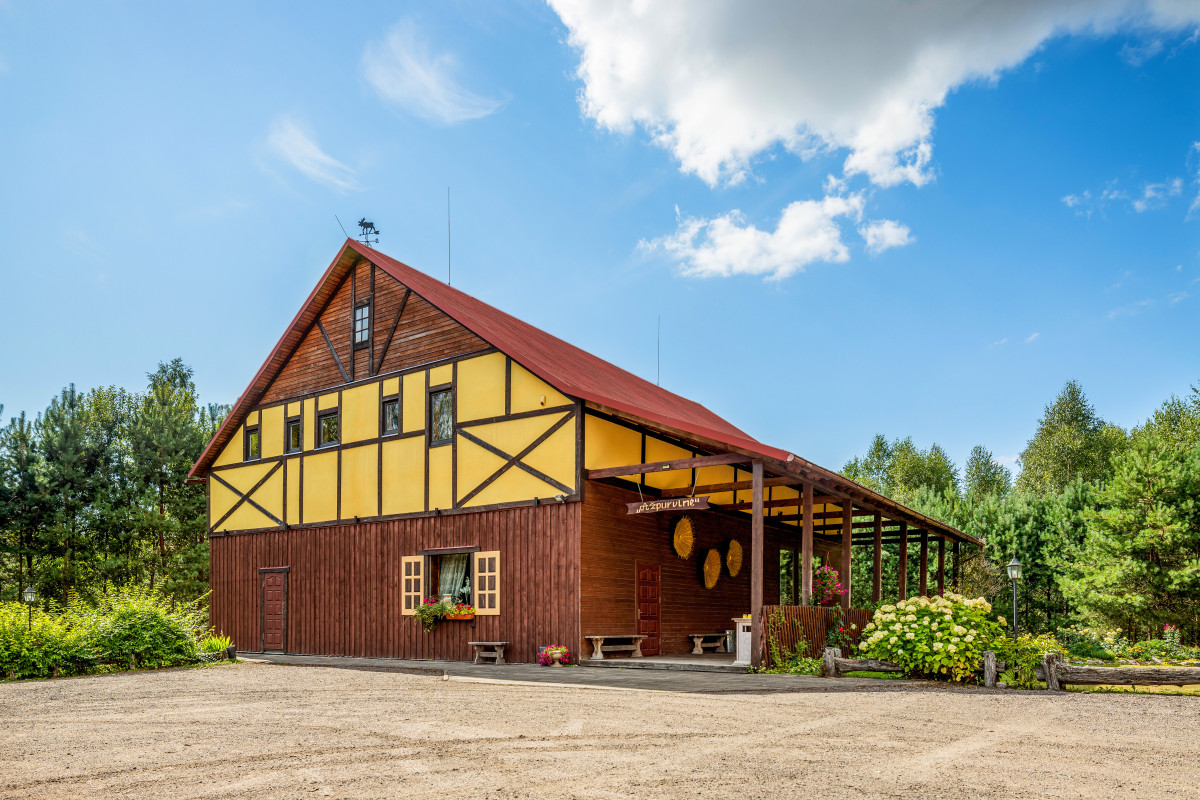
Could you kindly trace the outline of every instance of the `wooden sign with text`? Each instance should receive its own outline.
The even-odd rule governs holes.
[[[645,500],[641,502],[627,503],[627,513],[631,515],[636,514],[645,514],[675,511],[704,510],[709,508],[708,496]]]

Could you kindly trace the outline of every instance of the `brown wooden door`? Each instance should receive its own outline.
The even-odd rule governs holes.
[[[642,655],[656,655],[660,653],[660,565],[637,564],[637,633],[646,636],[641,645]]]
[[[261,572],[262,586],[262,651],[267,652],[284,652],[286,648],[287,586],[287,571],[274,570]]]

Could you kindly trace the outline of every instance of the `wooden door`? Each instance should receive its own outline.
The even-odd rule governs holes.
[[[287,570],[263,570],[261,574],[261,605],[262,611],[261,626],[261,649],[265,652],[286,652],[287,584]]]
[[[637,564],[637,633],[646,636],[641,645],[643,655],[658,655],[660,651],[660,565]]]

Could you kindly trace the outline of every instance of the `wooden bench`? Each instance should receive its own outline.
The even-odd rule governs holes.
[[[637,658],[643,657],[641,650],[641,641],[648,637],[644,635],[610,635],[591,635],[584,637],[590,640],[593,650],[591,660],[604,660],[604,652],[630,652],[630,657]],[[620,640],[621,644],[605,644],[606,640]]]
[[[693,643],[693,647],[692,654],[704,654],[704,648],[709,647],[714,648],[713,652],[720,653],[724,653],[729,652],[727,648],[727,635],[725,631],[719,633],[697,634],[693,633],[689,635]]]
[[[511,643],[508,642],[468,642],[469,645],[473,646],[475,651],[474,664],[478,664],[485,663],[485,660],[491,659],[496,665],[505,664],[504,652],[506,647]]]

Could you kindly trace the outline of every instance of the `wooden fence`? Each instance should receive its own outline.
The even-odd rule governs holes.
[[[765,647],[764,666],[773,667],[773,650],[777,649],[782,654],[792,653],[802,640],[805,644],[805,655],[812,658],[821,658],[826,646],[828,628],[835,611],[827,607],[815,606],[786,606],[770,605],[763,608]],[[856,652],[863,628],[873,617],[873,611],[865,609],[850,609],[844,612],[842,622],[847,641],[842,648],[843,654],[848,656]]]

